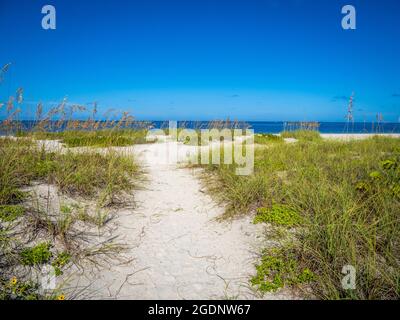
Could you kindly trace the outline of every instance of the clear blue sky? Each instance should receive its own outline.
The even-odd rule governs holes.
[[[246,0],[143,0],[139,1],[103,0],[45,0],[0,0],[0,66],[11,61],[12,65],[0,87],[0,103],[19,87],[24,87],[24,112],[28,115],[40,99],[48,106],[66,96],[71,103],[84,103],[98,101],[100,112],[112,108],[128,110],[137,118],[149,120],[235,118],[246,120],[303,120],[342,121],[346,112],[347,98],[355,91],[355,120],[372,120],[377,112],[382,112],[386,121],[397,121],[400,114],[400,0],[348,0],[344,1],[328,0],[266,0],[262,1]],[[41,29],[41,7],[46,4],[55,5],[57,12],[57,29],[52,32]],[[343,30],[341,26],[341,7],[346,4],[353,4],[357,11],[357,30]]]

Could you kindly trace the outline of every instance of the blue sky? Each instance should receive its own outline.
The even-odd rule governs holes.
[[[328,0],[263,0],[218,0],[143,0],[139,1],[105,0],[45,0],[0,0],[0,65],[13,62],[0,87],[0,102],[4,102],[19,87],[23,87],[25,101],[22,107],[24,114],[29,115],[39,100],[49,106],[66,97],[72,103],[86,103],[97,101],[101,113],[111,108],[129,111],[139,119],[156,120],[180,119],[203,120],[228,117],[244,120],[301,120],[342,121],[346,113],[347,99],[355,91],[355,121],[373,120],[377,112],[382,112],[386,121],[398,121],[400,113],[400,2],[395,0],[348,0],[344,1]],[[341,26],[341,7],[346,4],[354,4],[357,14],[357,30],[343,30]],[[41,7],[46,4],[54,5],[57,11],[57,30],[43,30],[41,26]]]

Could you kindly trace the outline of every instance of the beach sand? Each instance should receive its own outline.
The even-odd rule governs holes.
[[[165,150],[166,144],[173,148],[173,142],[139,145],[127,148],[114,148],[125,154],[133,154],[144,169],[147,182],[140,188],[134,192],[136,207],[132,209],[122,209],[117,212],[112,229],[119,242],[127,245],[128,249],[123,254],[127,262],[121,263],[116,262],[100,268],[90,268],[78,271],[73,276],[74,282],[80,286],[88,286],[91,298],[106,299],[257,299],[261,298],[249,284],[249,278],[255,274],[255,264],[261,249],[274,243],[265,239],[266,226],[253,224],[251,215],[231,221],[221,222],[215,220],[224,212],[224,207],[218,204],[206,193],[199,177],[201,169],[182,168],[179,164],[160,164],[159,157]],[[278,293],[265,295],[262,299],[285,299],[297,297],[286,289]],[[193,147],[180,145],[180,154],[184,157],[193,152]]]

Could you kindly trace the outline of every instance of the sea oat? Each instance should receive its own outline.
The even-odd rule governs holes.
[[[23,88],[18,88],[16,92],[16,99],[18,104],[21,104],[23,101]]]

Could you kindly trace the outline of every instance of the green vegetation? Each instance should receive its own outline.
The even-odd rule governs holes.
[[[257,214],[254,219],[254,224],[261,223],[271,223],[288,227],[292,227],[301,224],[301,217],[298,213],[287,206],[283,205],[274,204],[271,208],[257,208]]]
[[[23,215],[25,210],[22,206],[18,205],[0,205],[0,221],[7,222],[11,222],[15,220]]]
[[[56,184],[61,191],[70,194],[77,194],[82,196],[91,197],[101,190],[101,198],[108,197],[113,198],[115,194],[132,189],[133,185],[132,178],[138,173],[138,169],[133,160],[114,153],[109,153],[105,155],[97,153],[67,153],[65,154],[53,154],[50,159],[53,163],[52,167],[54,168],[47,177],[51,183]]]
[[[315,279],[314,274],[307,268],[301,269],[293,253],[288,250],[285,251],[281,249],[270,249],[272,250],[266,251],[262,254],[261,261],[256,267],[257,274],[250,280],[251,284],[256,286],[262,292],[268,292],[275,291],[287,285],[291,286],[309,283]]]
[[[70,262],[71,256],[68,252],[61,252],[61,253],[57,255],[56,259],[52,262],[52,266],[54,267],[56,276],[59,276],[63,274],[62,268],[64,267]]]
[[[21,253],[21,261],[23,265],[33,266],[46,263],[49,261],[52,256],[52,254],[50,250],[50,243],[41,243],[31,248],[25,248]]]
[[[87,106],[67,104],[67,98],[44,114],[41,102],[36,108],[34,127],[29,129],[24,128],[25,123],[18,120],[21,111],[22,91],[16,91],[21,99],[15,101],[11,96],[7,104],[7,118],[0,122],[0,131],[17,137],[0,137],[0,299],[66,299],[63,293],[55,297],[55,292],[43,294],[38,291],[39,286],[31,276],[45,264],[50,264],[54,267],[56,276],[62,276],[64,267],[71,263],[98,263],[97,259],[107,259],[123,250],[114,242],[115,237],[102,238],[100,243],[101,228],[111,219],[109,206],[119,204],[126,204],[132,197],[125,198],[125,194],[131,193],[140,171],[132,155],[126,156],[121,154],[116,147],[129,146],[140,143],[147,143],[146,138],[150,123],[137,122],[125,111],[120,117],[111,110],[104,115],[105,119],[113,118],[118,120],[97,120],[97,103],[93,103],[93,108],[90,112]],[[63,144],[63,148],[37,147],[43,144],[37,140],[58,140]],[[83,112],[88,116],[87,120],[73,120],[79,112]],[[58,197],[60,207],[56,208],[52,197]],[[42,194],[44,187],[49,191],[47,195]],[[72,147],[85,147],[78,150]]]
[[[284,138],[293,138],[302,141],[317,141],[321,140],[321,137],[318,131],[308,130],[297,130],[293,131],[285,131],[281,133],[281,137]]]
[[[59,140],[68,147],[99,147],[122,146],[128,146],[138,144],[148,143],[146,140],[147,130],[141,129],[134,130],[134,129],[100,129],[98,130],[69,130],[58,132],[36,131],[25,133],[20,133],[19,136],[31,137],[38,140]]]
[[[60,299],[64,300],[65,299],[64,295],[55,296],[54,294],[47,296],[40,293],[38,284],[31,280],[25,281],[14,276],[8,280],[2,276],[0,279],[0,300],[27,300]],[[23,249],[20,253],[21,264],[25,266],[34,267],[39,267],[44,264],[49,263],[54,267],[55,275],[59,276],[63,274],[62,270],[70,261],[71,257],[69,253],[65,252],[59,253],[51,262],[51,259],[55,256],[51,251],[51,244],[48,242],[43,242],[32,247]]]
[[[132,156],[125,156],[112,149],[98,150],[72,150],[66,149],[61,152],[53,152],[38,147],[36,142],[30,137],[19,138],[0,138],[0,299],[54,299],[55,297],[42,295],[38,290],[38,285],[29,278],[29,272],[20,272],[18,278],[9,279],[19,267],[25,270],[39,268],[44,264],[50,264],[54,267],[56,276],[62,276],[64,267],[73,259],[74,263],[88,255],[85,251],[92,233],[77,232],[76,225],[83,222],[80,218],[80,209],[68,204],[61,204],[57,215],[39,204],[40,199],[36,199],[33,192],[22,191],[26,188],[33,188],[37,184],[54,186],[60,194],[78,201],[88,201],[92,203],[90,212],[85,212],[85,219],[99,229],[110,220],[106,206],[123,203],[123,193],[132,191],[139,174],[139,169]],[[90,251],[90,261],[94,261],[92,256],[99,255],[110,256],[117,253],[118,248],[111,239],[103,242]],[[64,247],[64,251],[58,253],[53,250],[56,242]],[[42,241],[33,246],[29,243],[39,236]],[[111,139],[104,143],[108,146],[116,145],[115,140]],[[29,240],[25,244],[25,235]],[[65,297],[60,295],[60,299]]]
[[[282,137],[277,135],[271,134],[255,134],[254,137],[254,142],[257,144],[262,144],[277,143],[281,143],[284,141]]]
[[[45,298],[39,294],[39,285],[31,281],[21,281],[15,277],[13,277],[9,280],[0,278],[0,300],[37,300]]]
[[[297,264],[304,270],[310,270],[318,280],[310,284],[313,295],[325,299],[398,299],[400,295],[399,281],[400,277],[400,199],[400,141],[396,139],[376,137],[361,141],[342,142],[300,138],[300,134],[296,133],[293,137],[299,138],[299,142],[295,144],[275,144],[268,148],[255,149],[255,173],[251,176],[235,176],[234,166],[205,166],[214,177],[209,189],[227,204],[225,218],[247,213],[260,207],[254,222],[267,222],[279,228],[301,225],[292,232],[286,231],[286,236],[291,237],[295,245],[291,249]],[[357,271],[357,285],[355,290],[343,290],[341,283],[343,275],[341,271],[344,265],[353,265]],[[287,244],[283,241],[282,248],[286,248]],[[283,282],[289,285],[291,281]]]
[[[0,140],[0,205],[4,205],[15,204],[21,201],[25,195],[19,188],[26,185],[35,177],[35,172],[32,172],[32,168],[34,161],[34,157],[31,145],[27,143],[27,141],[18,142],[12,139],[2,138]],[[38,152],[35,153],[37,156]]]
[[[21,259],[21,263],[26,266],[33,266],[42,265],[49,262],[54,256],[50,249],[51,249],[51,244],[48,242],[42,242],[31,248],[25,248],[20,252]],[[71,257],[70,253],[65,251],[60,253],[55,257],[51,263],[55,270],[55,275],[58,276],[62,275],[63,273],[62,269],[70,262]]]
[[[103,204],[112,204],[119,192],[132,190],[134,184],[133,179],[138,173],[138,168],[132,159],[110,151],[104,154],[93,152],[78,153],[70,151],[62,153],[47,152],[43,149],[38,149],[33,143],[20,145],[18,141],[4,138],[0,140],[0,205],[18,204],[27,195],[20,191],[20,187],[27,186],[33,181],[39,181],[56,185],[62,192],[72,195],[79,195],[85,197],[92,197],[98,195]]]

